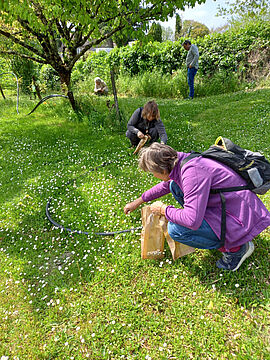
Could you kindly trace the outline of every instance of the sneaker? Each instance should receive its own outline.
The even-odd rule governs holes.
[[[252,241],[249,242],[241,246],[240,250],[234,253],[230,252],[223,253],[223,257],[216,262],[216,266],[221,269],[236,271],[241,265],[244,261],[247,258],[253,253],[254,249],[254,245]]]

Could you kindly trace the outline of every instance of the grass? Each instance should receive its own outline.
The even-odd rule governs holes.
[[[137,197],[146,189],[158,182],[153,177],[137,170],[137,163],[122,130],[113,131],[114,125],[106,114],[107,108],[99,97],[93,123],[90,112],[81,122],[77,121],[64,100],[53,100],[44,104],[31,116],[23,116],[33,108],[33,102],[25,98],[21,101],[20,115],[16,115],[16,103],[14,98],[1,101],[0,158],[0,212],[0,359],[86,359],[161,359],[241,359],[269,359],[269,336],[267,331],[269,308],[269,228],[255,239],[255,252],[236,273],[221,271],[214,266],[219,255],[217,251],[197,251],[173,263],[167,248],[165,259],[158,261],[140,259],[140,237],[138,232],[108,237],[95,236],[92,232],[117,230],[141,226],[139,210],[128,216],[123,215],[123,205]],[[199,99],[188,102],[172,100],[157,100],[169,138],[169,144],[180,151],[201,150],[212,144],[217,136],[222,135],[247,148],[261,151],[270,159],[269,122],[270,118],[269,89]],[[66,233],[52,227],[45,215],[45,208],[48,198],[52,198],[51,214],[56,221],[74,229],[87,230],[92,233],[88,236]],[[146,102],[147,98],[121,98],[119,104],[127,120],[134,110]],[[113,162],[95,172],[90,169],[107,161]],[[270,193],[261,198],[270,209]],[[103,125],[98,126],[100,112],[104,110]],[[173,199],[167,195],[166,203],[173,203]]]

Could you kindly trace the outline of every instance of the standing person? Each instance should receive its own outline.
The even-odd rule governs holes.
[[[160,113],[157,105],[154,101],[150,101],[143,106],[137,109],[132,115],[127,125],[127,129],[126,136],[130,139],[132,146],[137,146],[141,139],[146,135],[150,135],[151,139],[150,142],[156,142],[160,137],[161,143],[166,144],[167,142],[167,136],[165,128],[163,123],[160,117]]]
[[[32,80],[31,86],[32,94],[34,98],[35,100],[36,98],[37,92],[36,87],[33,81]]]
[[[151,204],[152,213],[165,215],[168,221],[168,232],[172,239],[195,248],[204,249],[218,249],[223,253],[223,257],[216,262],[217,267],[222,269],[236,271],[247,257],[251,255],[254,250],[254,245],[251,240],[270,225],[270,214],[256,194],[249,190],[226,193],[226,235],[224,245],[220,240],[221,218],[221,204],[219,194],[211,194],[209,189],[222,188],[246,185],[246,181],[229,167],[209,158],[197,157],[190,160],[181,167],[181,163],[189,154],[177,151],[166,145],[154,143],[149,147],[144,149],[140,152],[139,165],[144,171],[152,173],[155,177],[163,181],[143,193],[141,197],[126,205],[124,209],[125,214],[134,210],[143,203],[159,198],[171,192],[182,208],[176,208],[170,205],[168,206],[159,201]]]
[[[187,76],[189,88],[189,95],[188,99],[193,99],[194,95],[194,78],[198,70],[199,64],[198,59],[199,61],[199,52],[197,46],[193,44],[191,44],[190,40],[185,40],[182,45],[183,45],[184,49],[189,52],[188,53],[186,59],[187,72]]]
[[[95,83],[94,93],[97,95],[107,95],[108,93],[108,88],[106,84],[101,78],[97,77],[94,79]]]

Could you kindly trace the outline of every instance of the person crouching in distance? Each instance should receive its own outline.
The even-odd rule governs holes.
[[[95,83],[94,93],[97,95],[107,95],[108,93],[108,88],[106,84],[101,78],[97,77],[94,79]]]
[[[127,204],[124,209],[125,215],[133,211],[142,204],[159,198],[171,192],[177,202],[172,205],[166,205],[159,201],[151,204],[151,211],[155,214],[164,214],[168,221],[168,232],[172,239],[198,249],[217,249],[224,254],[216,263],[218,268],[235,271],[240,267],[244,260],[252,254],[254,246],[251,240],[259,234],[270,225],[270,214],[256,194],[248,190],[226,193],[226,233],[224,245],[220,240],[221,218],[221,203],[219,194],[211,194],[209,189],[246,185],[246,181],[230,168],[212,159],[200,157],[196,157],[188,161],[181,168],[181,162],[190,154],[182,152],[178,152],[169,146],[157,143],[153,143],[150,147],[142,149],[139,155],[139,167],[162,181],[142,194],[139,198]]]
[[[160,117],[160,113],[157,105],[155,101],[148,101],[144,106],[139,108],[135,110],[127,124],[127,129],[126,136],[130,141],[132,146],[137,146],[140,141],[146,135],[151,136],[150,143],[155,142],[160,138],[161,143],[166,144],[167,142],[167,134],[163,123]]]

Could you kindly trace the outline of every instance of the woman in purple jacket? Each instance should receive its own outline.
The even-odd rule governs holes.
[[[161,197],[171,192],[182,208],[177,208],[171,205],[167,206],[158,201],[150,205],[153,213],[165,215],[168,220],[168,231],[172,239],[195,248],[204,249],[218,249],[223,253],[223,257],[216,262],[218,268],[235,271],[239,268],[245,259],[251,255],[254,250],[254,246],[251,240],[270,225],[270,214],[256,194],[248,190],[226,193],[226,234],[224,247],[220,240],[221,218],[221,203],[219,194],[210,194],[210,189],[246,185],[245,180],[230,168],[216,161],[201,157],[191,159],[181,168],[180,164],[189,154],[176,151],[169,146],[153,142],[151,146],[141,151],[139,161],[139,167],[146,171],[151,173],[157,178],[163,181],[143,193],[141,197],[126,205],[124,210],[126,214],[134,210],[141,204]]]

